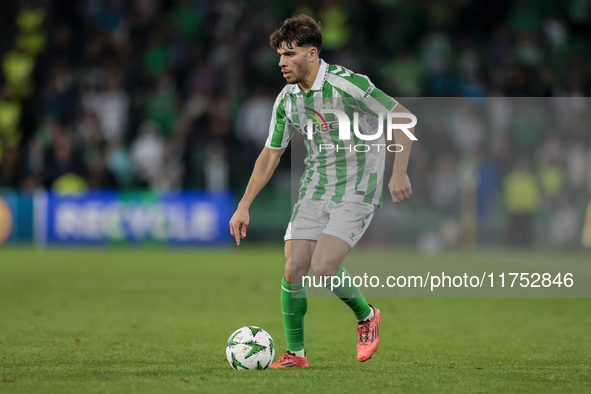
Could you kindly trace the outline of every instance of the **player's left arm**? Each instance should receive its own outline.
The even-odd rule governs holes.
[[[407,174],[407,169],[409,161],[410,153],[413,141],[399,129],[394,129],[393,131],[395,143],[402,146],[402,150],[396,153],[393,168],[393,173],[388,185],[389,190],[393,200],[397,204],[410,197],[412,193],[411,183]],[[391,112],[406,113],[411,113],[404,107],[399,102]],[[415,133],[415,127],[409,128],[407,129],[414,135]],[[404,123],[403,118],[399,118],[399,123]]]

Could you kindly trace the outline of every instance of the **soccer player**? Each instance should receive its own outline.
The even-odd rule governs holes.
[[[285,235],[285,264],[281,295],[281,304],[288,350],[269,368],[309,367],[304,348],[304,317],[308,307],[307,291],[302,282],[311,268],[317,277],[351,278],[349,273],[341,267],[342,261],[364,233],[376,210],[382,203],[384,167],[386,149],[373,147],[368,151],[350,149],[352,141],[339,141],[339,131],[329,127],[325,119],[318,120],[324,105],[340,99],[350,102],[369,113],[408,112],[403,106],[374,86],[368,78],[336,65],[329,65],[319,57],[322,41],[321,29],[318,23],[306,15],[298,15],[285,21],[270,37],[270,43],[280,56],[279,66],[287,84],[275,100],[268,139],[256,162],[247,188],[230,222],[230,230],[238,246],[245,237],[249,221],[248,209],[255,197],[270,179],[295,130],[302,132],[307,149],[306,168],[300,183],[300,193]],[[351,308],[358,323],[357,359],[361,362],[368,360],[376,352],[379,342],[380,311],[367,303],[360,290],[346,279],[341,285],[333,288],[333,292]],[[406,173],[412,140],[400,130],[394,130],[394,139],[402,149],[395,157],[393,173],[388,185],[393,201],[398,204],[412,194],[410,181]],[[308,139],[306,131],[314,117],[319,122],[312,139]],[[376,133],[360,120],[359,127],[369,135]],[[414,128],[408,128],[409,136],[413,138]],[[383,136],[378,141],[362,141],[370,143],[384,142]],[[343,149],[330,148],[330,143]],[[349,120],[354,123],[352,113]]]

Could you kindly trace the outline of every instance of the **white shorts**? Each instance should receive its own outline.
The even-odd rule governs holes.
[[[288,225],[284,240],[299,239],[318,240],[322,233],[335,236],[348,243],[352,249],[365,232],[374,215],[376,209],[376,205],[367,203],[351,202],[336,202],[328,200],[299,200],[294,206],[292,216]]]

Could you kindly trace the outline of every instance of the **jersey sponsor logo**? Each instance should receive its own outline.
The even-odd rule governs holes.
[[[351,123],[349,117],[342,111],[335,109],[326,109],[320,112],[308,107],[304,107],[306,110],[311,112],[310,116],[316,121],[315,125],[310,118],[304,127],[297,123],[292,123],[292,127],[302,134],[307,136],[307,140],[312,140],[313,133],[339,130],[339,139],[344,140],[351,140]],[[388,140],[393,140],[393,130],[398,129],[402,130],[411,140],[416,141],[417,139],[408,129],[413,127],[418,123],[415,115],[407,113],[395,113],[391,112],[387,114],[381,113],[378,116],[378,131],[372,135],[363,134],[359,129],[359,114],[355,111],[352,125],[354,134],[361,140],[377,140],[384,134],[383,125],[385,118],[387,127],[386,134]],[[337,120],[327,122],[322,113],[327,113],[334,114]],[[410,119],[412,123],[392,123],[394,118],[403,118]]]
[[[415,115],[409,113],[391,112],[386,114],[382,113],[378,113],[378,129],[376,133],[372,135],[363,134],[359,129],[359,112],[354,112],[353,123],[345,112],[335,109],[326,109],[322,111],[325,114],[333,114],[338,121],[339,135],[339,140],[351,140],[351,124],[353,127],[353,132],[360,140],[371,141],[379,139],[384,133],[384,119],[386,122],[386,132],[388,140],[393,140],[393,130],[400,129],[411,140],[416,141],[417,139],[408,129],[414,127],[417,123],[417,119]],[[403,118],[410,119],[411,123],[393,123],[394,118]],[[324,119],[323,114],[310,108],[306,107],[305,108],[312,111],[321,118],[328,129],[328,125]],[[312,140],[312,132],[308,128],[308,139]],[[319,120],[313,116],[319,125]]]
[[[308,119],[307,126],[304,134],[301,127],[297,128],[308,140],[312,140],[314,132],[333,131],[335,126],[330,127],[323,114],[331,114],[335,116],[337,120],[331,123],[336,123],[338,130],[338,140],[345,141],[352,139],[351,130],[351,126],[356,137],[361,140],[366,141],[372,141],[381,139],[384,134],[384,123],[386,123],[386,138],[389,142],[393,140],[393,130],[400,129],[411,140],[415,141],[418,139],[408,130],[418,123],[415,115],[408,113],[390,112],[386,114],[382,113],[378,113],[378,131],[370,135],[362,133],[359,128],[359,112],[353,112],[353,123],[345,112],[335,109],[325,109],[320,112],[314,110],[308,107],[303,108],[312,112],[312,117],[316,122],[316,126],[311,119]],[[369,145],[364,143],[345,146],[341,146],[330,144],[320,144],[319,149],[320,151],[324,150],[341,149],[358,152],[369,152],[373,147],[379,151],[383,146],[390,152],[399,152],[403,150],[403,146],[399,144],[373,144]],[[410,119],[411,123],[393,123],[394,118],[403,118]]]
[[[322,124],[309,122],[311,124],[307,124],[302,127],[299,123],[291,123],[291,127],[292,127],[298,132],[303,135],[308,135],[309,126],[311,129],[312,134],[318,133],[322,133],[334,131],[338,131],[338,125],[339,127],[338,121],[327,121],[326,124],[328,126],[328,130],[326,130],[326,127],[322,127]]]
[[[314,123],[312,119],[308,119],[307,124],[302,125],[298,123],[290,123],[291,127],[308,139],[312,140],[314,134],[338,131],[340,140],[347,140],[351,139],[350,126],[348,122],[348,116],[339,110],[325,110],[322,112],[331,113],[339,113],[346,118],[346,127],[342,119],[338,119],[334,121],[327,121],[321,113],[310,108],[304,107],[308,110],[312,111],[312,116],[316,122]],[[381,143],[377,144],[354,144],[346,146],[336,146],[332,144],[319,144],[319,151],[338,150],[343,150],[359,152],[368,152],[376,149],[378,153],[383,151],[394,152],[394,153],[403,151],[403,146],[399,144],[388,144]],[[404,117],[405,118],[415,119],[412,124],[388,124],[387,139],[392,140],[392,130],[397,128],[401,129],[409,134],[413,141],[418,139],[406,129],[414,126],[416,123],[416,118],[413,114],[397,113],[389,113],[388,118]],[[380,114],[378,132],[373,135],[366,135],[359,132],[358,117],[357,113],[354,113],[354,131],[356,136],[363,140],[374,140],[380,138],[383,134],[383,114]],[[340,138],[344,134],[346,138]],[[346,128],[343,134],[343,127]]]
[[[322,120],[323,124],[326,126],[326,130],[329,130],[328,127],[327,123],[325,119],[319,112],[314,110],[314,109],[307,107],[303,107],[307,110],[312,112],[313,114],[311,115],[314,120],[316,120],[317,124],[319,125],[320,129],[322,129],[322,125],[319,120],[318,117]]]

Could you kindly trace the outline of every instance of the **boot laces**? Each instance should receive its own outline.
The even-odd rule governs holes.
[[[282,362],[288,361],[290,360],[290,356],[292,356],[288,353],[285,353],[285,354],[281,356],[279,361]]]
[[[358,329],[359,341],[363,343],[364,344],[366,344],[369,338],[369,324],[363,324],[365,325],[360,325],[356,328]]]

